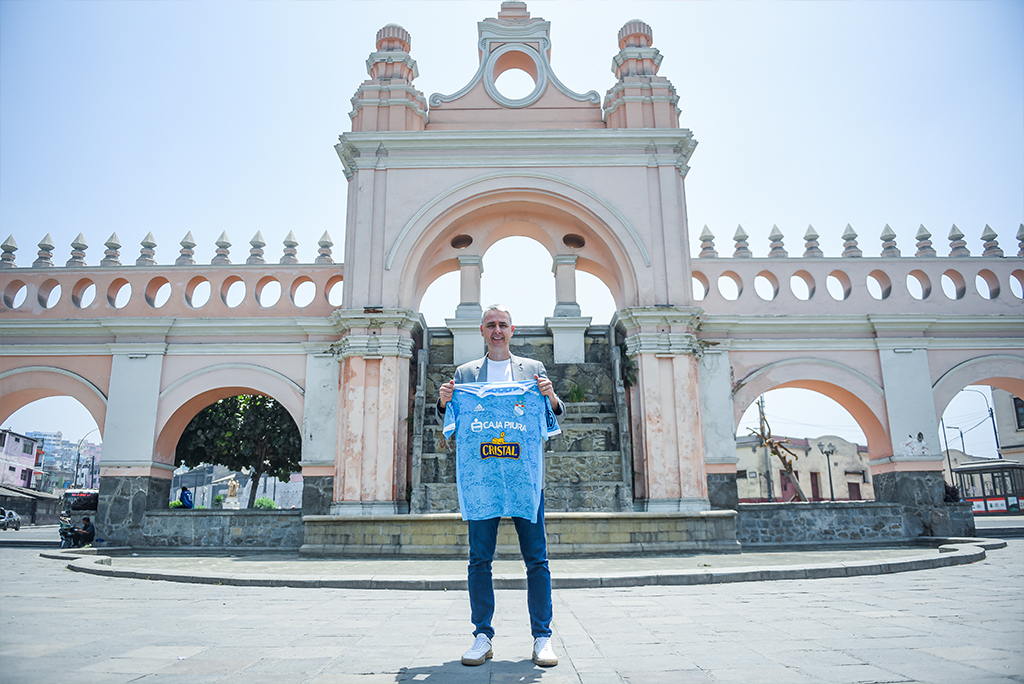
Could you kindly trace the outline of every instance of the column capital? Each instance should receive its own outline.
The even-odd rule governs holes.
[[[553,274],[556,271],[558,266],[563,265],[576,266],[578,259],[578,255],[557,255],[553,257],[552,270]]]
[[[351,332],[359,333],[376,334],[388,332],[399,333],[403,332],[409,333],[418,329],[425,329],[426,325],[422,314],[408,309],[403,309],[376,307],[365,307],[361,309],[339,309],[333,312],[329,318],[334,327],[337,334],[344,335]]]
[[[483,265],[482,256],[476,255],[458,255],[459,268],[476,266],[480,268],[480,272],[483,273]]]
[[[691,334],[699,328],[704,316],[704,310],[699,307],[680,307],[672,305],[663,306],[627,307],[615,313],[611,324],[613,328],[620,325],[624,327],[627,335],[650,332],[665,333],[686,333]]]

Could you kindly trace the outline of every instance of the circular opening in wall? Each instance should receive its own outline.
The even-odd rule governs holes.
[[[78,308],[83,309],[88,307],[95,301],[96,293],[96,286],[90,279],[82,279],[77,282],[73,288],[71,296],[73,304]]]
[[[707,277],[701,272],[694,271],[692,274],[692,280],[693,296],[696,301],[702,301],[707,296],[709,289],[709,283]]]
[[[798,300],[805,301],[813,297],[815,292],[815,282],[813,276],[804,269],[793,274],[790,279],[790,288],[792,293]]]
[[[767,271],[763,271],[756,276],[755,275],[754,286],[755,291],[762,300],[769,301],[773,300],[778,296],[779,290],[779,282],[777,278],[773,273]]]
[[[299,276],[292,284],[289,290],[290,297],[294,305],[299,308],[303,308],[309,305],[314,299],[316,295],[316,287],[313,281],[309,278],[305,276]]]
[[[21,280],[12,280],[4,290],[3,297],[4,304],[9,308],[16,309],[23,304],[27,296],[27,286]]]
[[[243,302],[246,294],[246,288],[245,283],[239,276],[233,275],[226,278],[221,285],[220,292],[221,298],[225,305],[231,308],[236,308]]]
[[[868,275],[866,279],[866,287],[869,293],[875,300],[886,300],[891,293],[892,288],[891,281],[885,273],[879,270],[875,270]]]
[[[585,238],[579,234],[565,234],[562,240],[565,245],[574,249],[579,249],[584,247],[586,243]]]
[[[524,70],[517,68],[511,68],[506,70],[496,77],[495,82],[495,86],[500,93],[505,97],[512,100],[517,100],[525,98],[531,94],[536,87],[536,83],[533,77]]]
[[[450,242],[451,246],[456,249],[464,249],[470,246],[473,242],[473,238],[468,235],[462,234],[454,237]]]
[[[962,275],[953,269],[948,269],[941,277],[941,287],[945,296],[949,299],[954,300],[962,299],[966,293],[966,283]]]
[[[1000,292],[1000,288],[998,279],[992,271],[986,269],[981,271],[977,274],[975,282],[976,288],[980,295],[985,299],[994,299],[998,297]]]
[[[257,283],[255,290],[255,296],[257,301],[262,308],[272,307],[279,301],[282,291],[281,283],[275,278],[271,276],[266,276]]]
[[[200,276],[196,276],[186,285],[185,295],[186,301],[191,308],[201,308],[209,301],[211,293],[211,286],[208,280]]]
[[[116,309],[121,309],[125,307],[131,299],[132,291],[131,285],[125,278],[117,278],[112,282],[107,291],[107,299],[110,306]]]
[[[62,292],[61,286],[55,279],[49,279],[40,286],[38,293],[38,299],[41,306],[46,309],[53,308],[59,302]]]
[[[341,305],[343,292],[343,280],[342,276],[334,276],[327,281],[325,295],[330,305],[336,307]]]
[[[145,298],[148,304],[154,308],[160,308],[168,302],[172,289],[168,279],[164,277],[156,277],[149,282],[145,291]]]
[[[842,271],[836,270],[829,274],[826,279],[826,289],[834,300],[839,301],[847,299],[852,294],[852,282],[847,274]]]
[[[718,281],[718,286],[719,294],[725,299],[731,301],[737,300],[742,293],[743,289],[743,285],[742,280],[739,275],[732,271],[728,271],[719,276]]]
[[[1020,299],[1024,299],[1024,270],[1014,270],[1009,277],[1009,282],[1010,290],[1014,297]]]
[[[922,270],[914,270],[907,274],[906,279],[907,290],[914,299],[919,300],[927,299],[931,292],[931,282],[927,275]]]

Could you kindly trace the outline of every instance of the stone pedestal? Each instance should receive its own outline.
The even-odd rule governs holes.
[[[484,339],[480,330],[481,323],[479,316],[473,319],[465,318],[445,319],[446,325],[453,335],[453,363],[457,366],[483,357],[486,350]]]
[[[580,363],[585,362],[585,346],[584,335],[592,320],[592,317],[546,317],[545,322],[545,327],[552,336],[554,360],[555,364]]]
[[[148,476],[116,475],[111,468],[105,471],[100,480],[99,505],[95,522],[97,536],[105,540],[106,546],[142,546],[142,532],[147,510],[165,510],[169,506],[172,471],[168,470],[167,478]]]
[[[305,515],[325,515],[330,513],[333,496],[335,479],[333,475],[329,476],[319,476],[303,474],[302,510]]]

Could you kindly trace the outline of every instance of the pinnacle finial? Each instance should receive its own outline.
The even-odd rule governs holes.
[[[948,237],[950,244],[950,257],[966,257],[970,256],[970,252],[966,245],[964,233],[954,224],[953,224]]]

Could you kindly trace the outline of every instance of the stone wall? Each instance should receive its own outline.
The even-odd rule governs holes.
[[[549,557],[556,557],[694,553],[727,553],[740,551],[740,545],[736,542],[735,511],[705,511],[697,513],[624,513],[568,512],[547,514],[545,520]],[[457,513],[423,515],[342,517],[338,516],[305,516],[305,537],[300,553],[309,556],[419,556],[465,558],[468,553],[468,526]],[[497,558],[520,558],[514,526],[507,518],[499,527]]]
[[[125,546],[138,544],[148,510],[166,509],[170,496],[171,480],[151,477],[122,477],[105,474],[100,480],[98,509],[94,523],[97,530],[97,536],[105,539],[108,546]]]
[[[848,543],[896,541],[922,536],[918,522],[922,514],[922,509],[891,502],[799,502],[738,504],[737,539],[745,545]],[[931,505],[929,511],[934,523],[931,532],[923,536],[974,536],[974,523],[969,503]]]
[[[334,493],[334,476],[303,476],[302,505],[301,509],[303,513],[316,515],[329,513]]]
[[[708,473],[706,477],[707,481],[709,502],[712,509],[719,510],[737,510],[738,501],[737,477],[735,472],[731,473]]]
[[[205,550],[296,550],[302,545],[303,535],[302,510],[191,510],[171,509],[147,511],[140,535],[132,546],[136,548],[157,549],[182,549],[199,547]]]

